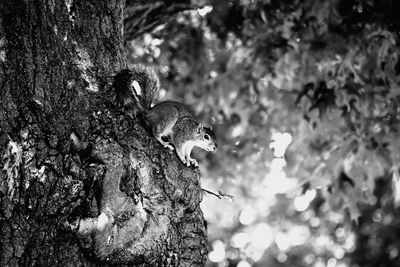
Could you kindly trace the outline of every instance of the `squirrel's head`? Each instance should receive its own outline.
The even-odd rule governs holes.
[[[216,137],[211,127],[205,127],[200,124],[199,124],[197,128],[196,141],[196,146],[197,146],[207,151],[213,151],[217,148]]]

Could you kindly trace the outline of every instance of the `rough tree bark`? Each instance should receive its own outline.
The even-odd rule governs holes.
[[[108,265],[163,266],[201,266],[205,263],[206,247],[206,226],[199,205],[202,198],[198,171],[184,166],[173,153],[162,148],[136,120],[125,115],[117,103],[111,86],[113,74],[127,66],[123,43],[123,16],[124,0],[105,1],[91,0],[48,1],[44,0],[1,0],[0,5],[0,208],[0,266],[87,266]],[[138,32],[148,26],[138,25]]]

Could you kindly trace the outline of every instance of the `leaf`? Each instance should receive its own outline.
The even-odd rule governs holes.
[[[347,182],[343,182],[340,189],[339,194],[339,198],[340,196],[343,200],[343,208],[347,208],[349,212],[350,218],[351,220],[356,222],[358,225],[358,219],[361,215],[361,213],[357,205],[359,203],[365,203],[367,202],[363,194],[362,190],[362,186],[360,186],[359,180],[356,179],[354,180],[355,184],[352,184]]]
[[[356,202],[351,199],[350,200],[345,206],[348,209],[350,217],[351,220],[356,222],[356,224],[358,224],[358,220],[360,216],[361,218],[361,213],[357,205],[357,202]]]

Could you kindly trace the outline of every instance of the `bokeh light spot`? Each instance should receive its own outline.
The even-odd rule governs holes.
[[[309,206],[311,202],[315,197],[316,195],[316,190],[314,189],[310,189],[312,190],[309,190],[304,194],[295,198],[293,203],[296,210],[300,212],[305,211]]]
[[[270,148],[274,150],[274,156],[277,157],[283,157],[285,153],[287,148],[292,141],[292,137],[289,133],[285,132],[283,133],[279,132],[272,134],[272,141],[269,147]]]
[[[248,262],[244,260],[241,260],[237,265],[237,267],[251,267],[251,264]]]
[[[260,248],[265,249],[269,247],[273,240],[272,232],[271,228],[268,224],[264,223],[261,223],[257,225],[252,233],[251,238],[253,246]]]
[[[248,234],[246,233],[239,233],[241,232],[234,234],[232,238],[231,239],[231,243],[232,247],[239,248],[243,248],[250,242],[250,238]]]
[[[246,207],[245,210],[244,208],[240,214],[239,219],[240,223],[244,225],[248,225],[252,224],[255,220],[257,215],[255,211],[252,207]]]
[[[213,242],[213,250],[209,253],[208,258],[209,256],[210,261],[215,262],[222,262],[225,258],[226,255],[225,250],[224,244],[221,240],[217,240]]]

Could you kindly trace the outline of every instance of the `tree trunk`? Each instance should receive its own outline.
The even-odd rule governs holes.
[[[169,266],[203,266],[206,253],[206,227],[199,205],[202,197],[198,171],[184,166],[173,153],[162,148],[136,120],[125,115],[115,102],[115,95],[111,86],[113,75],[127,65],[123,42],[123,0],[105,1],[89,1],[1,0],[0,5],[0,238],[0,266],[87,266],[106,265]]]

